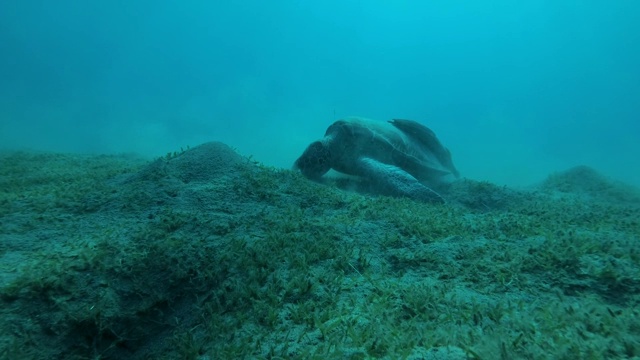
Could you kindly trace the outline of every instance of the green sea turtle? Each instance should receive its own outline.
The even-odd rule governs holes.
[[[404,196],[428,202],[444,202],[443,198],[432,188],[442,184],[452,177],[459,177],[459,173],[453,164],[449,150],[442,145],[432,130],[417,122],[410,120],[395,119],[388,122],[383,122],[357,117],[351,117],[337,121],[329,126],[323,138],[310,144],[301,156],[295,161],[294,168],[300,170],[307,178],[318,180],[331,169],[342,173],[359,177],[373,184],[375,191],[384,194],[396,196]]]

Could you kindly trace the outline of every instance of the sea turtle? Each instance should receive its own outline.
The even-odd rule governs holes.
[[[300,170],[307,178],[318,180],[331,169],[342,173],[359,177],[372,183],[376,192],[396,196],[404,196],[428,202],[444,202],[443,198],[432,189],[453,177],[459,177],[459,173],[453,164],[449,150],[442,145],[433,131],[421,124],[411,120],[395,119],[385,122],[356,117],[351,117],[334,122],[327,130],[323,138],[310,144],[301,156],[295,161],[294,168]]]

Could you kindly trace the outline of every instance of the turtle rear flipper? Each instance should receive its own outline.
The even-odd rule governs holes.
[[[445,203],[444,199],[436,192],[425,186],[407,172],[395,166],[382,163],[370,158],[362,158],[358,163],[358,171],[361,176],[373,182],[378,193],[394,196],[404,196],[421,201],[435,203]]]
[[[414,140],[421,144],[437,157],[438,161],[445,167],[449,169],[454,176],[459,177],[459,172],[455,167],[452,160],[450,151],[445,147],[441,143],[433,131],[427,127],[413,120],[399,119],[394,119],[388,122]]]

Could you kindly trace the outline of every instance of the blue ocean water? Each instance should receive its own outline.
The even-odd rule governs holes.
[[[59,151],[88,152],[137,152],[152,156],[217,139],[266,164],[288,168],[308,143],[322,136],[327,126],[340,117],[355,115],[378,119],[405,118],[417,120],[432,128],[451,151],[462,176],[504,184],[525,185],[539,181],[549,173],[580,164],[589,165],[614,178],[640,185],[640,126],[640,3],[633,1],[598,2],[594,1],[316,1],[71,1],[4,0],[0,4],[0,147]]]

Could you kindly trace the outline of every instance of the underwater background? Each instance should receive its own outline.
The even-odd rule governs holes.
[[[640,359],[640,174],[639,167],[640,5],[631,1],[456,2],[452,1],[239,2],[225,1],[6,1],[0,1],[0,360],[171,359],[509,360],[530,359]],[[293,161],[337,119],[353,115],[385,121],[394,118],[414,119],[432,129],[453,154],[453,162],[427,129],[405,120],[370,127],[393,130],[344,142],[342,136],[368,133],[340,122],[330,143],[315,144],[292,172]],[[313,157],[361,146],[369,158],[359,157],[360,177],[329,177],[310,182],[328,163],[337,169],[349,159]],[[384,139],[404,134],[418,148],[386,147]],[[463,177],[450,182],[434,181],[457,168]],[[422,167],[421,156],[433,156],[435,167]]]
[[[212,140],[221,141],[267,165],[289,168],[308,143],[322,136],[327,126],[340,117],[355,115],[382,120],[405,118],[419,121],[433,129],[450,150],[463,177],[511,185],[528,185],[540,181],[549,173],[584,163],[627,183],[640,184],[638,139],[640,135],[640,6],[637,2],[557,1],[241,1],[23,1],[0,1],[0,144],[1,148],[93,153],[133,152],[153,156]]]

